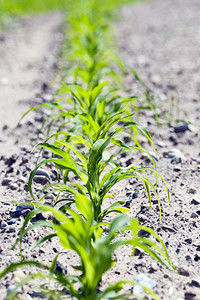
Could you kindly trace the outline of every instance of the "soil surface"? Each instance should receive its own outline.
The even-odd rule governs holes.
[[[170,299],[174,300],[189,299],[200,300],[200,137],[199,133],[200,119],[200,0],[159,0],[151,2],[144,2],[124,7],[121,12],[122,20],[115,26],[118,33],[118,44],[122,58],[128,68],[133,68],[139,75],[154,95],[158,106],[157,112],[161,126],[159,127],[152,113],[145,110],[140,121],[150,132],[156,148],[155,158],[158,171],[162,174],[170,191],[171,198],[169,206],[164,186],[160,181],[158,189],[162,212],[162,218],[160,222],[158,203],[154,195],[152,199],[152,211],[149,207],[147,196],[140,181],[128,180],[115,189],[119,199],[126,200],[132,199],[129,215],[133,217],[137,216],[142,224],[153,229],[160,235],[167,246],[170,257],[180,274],[170,272],[138,249],[133,260],[130,259],[131,249],[121,249],[117,254],[117,263],[103,278],[101,286],[126,278],[132,280],[138,275],[145,275],[145,280],[149,279],[154,292],[163,300]],[[44,117],[42,112],[33,112],[27,116],[19,127],[14,128],[22,114],[31,107],[43,103],[51,98],[52,91],[50,85],[57,68],[56,62],[62,37],[60,28],[61,16],[56,14],[21,20],[16,28],[10,33],[0,33],[0,141],[0,197],[1,205],[0,228],[0,259],[1,269],[10,263],[19,260],[19,248],[9,250],[20,231],[25,215],[30,211],[30,207],[16,207],[11,201],[25,201],[31,199],[26,192],[29,173],[35,163],[39,150],[31,151]],[[49,264],[57,253],[62,249],[56,240],[52,240],[30,252],[27,247],[42,234],[35,230],[24,241],[24,257]],[[9,275],[0,283],[1,299],[5,299],[5,294],[30,270],[25,270]],[[132,89],[135,95],[143,96],[143,88],[130,72],[124,77],[125,86]],[[70,265],[77,264],[76,256],[69,252],[61,254],[59,258],[63,271],[72,272]],[[128,155],[121,158],[121,164],[128,165],[131,158],[143,165],[152,167],[152,163],[147,156],[141,154],[137,157]],[[49,180],[55,180],[55,174],[51,165],[44,167],[47,175],[40,176],[39,183],[35,183],[36,191]],[[27,287],[19,292],[24,299],[42,299],[33,288]],[[143,148],[153,151],[147,142],[142,140]],[[51,202],[55,196],[53,195],[46,200]],[[50,155],[44,152],[42,156],[46,158]],[[166,111],[164,119],[162,111]]]

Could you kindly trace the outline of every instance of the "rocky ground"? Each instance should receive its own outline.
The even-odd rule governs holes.
[[[133,198],[129,215],[133,217],[137,216],[141,223],[154,229],[163,239],[167,246],[170,257],[180,274],[168,271],[139,250],[133,261],[130,260],[130,251],[123,249],[117,255],[118,260],[116,266],[102,279],[102,286],[114,281],[126,278],[132,280],[138,276],[151,280],[150,285],[160,298],[165,300],[200,299],[200,149],[200,40],[200,0],[158,0],[151,2],[144,2],[124,7],[121,12],[122,20],[115,25],[118,35],[118,43],[123,61],[137,72],[155,96],[159,108],[156,113],[161,116],[163,110],[167,111],[165,118],[160,117],[160,121],[163,125],[159,127],[151,113],[145,112],[141,121],[150,132],[156,147],[157,169],[164,177],[171,194],[170,206],[168,205],[165,188],[159,183],[159,193],[162,209],[162,220],[160,221],[157,201],[153,198],[151,211],[144,189],[139,182],[131,180],[119,185],[116,190],[119,198],[127,200]],[[13,31],[0,33],[0,83],[1,87],[0,98],[0,179],[1,183],[0,192],[1,209],[0,224],[0,256],[1,268],[19,259],[19,249],[9,250],[18,235],[24,217],[31,209],[13,205],[11,201],[23,201],[31,199],[26,193],[28,177],[38,155],[37,150],[31,153],[32,146],[42,123],[43,113],[31,113],[22,123],[20,127],[14,128],[23,112],[32,106],[49,99],[52,91],[49,86],[57,67],[56,60],[62,38],[60,31],[61,15],[54,15],[22,20]],[[38,237],[36,231],[27,237],[24,246],[24,258],[34,258],[49,264],[55,255],[61,248],[57,242],[52,240],[32,252],[27,250],[29,244]],[[4,299],[7,291],[23,276],[23,272],[19,271],[5,278],[0,284],[1,295],[0,299]],[[47,170],[36,179],[35,188],[38,189],[48,181],[56,177],[50,166],[43,169]],[[143,89],[129,72],[125,77],[125,85],[133,90],[135,94],[143,96]],[[76,257],[70,253],[61,255],[59,260],[63,268],[67,266],[67,272],[71,272],[70,264],[76,263]],[[27,299],[40,299],[35,290],[25,288],[22,292]],[[146,166],[152,166],[147,156],[141,155],[136,159]],[[126,164],[132,157],[121,157],[121,163]],[[151,150],[148,143],[144,141],[143,146]],[[53,201],[53,194],[47,201]],[[44,157],[48,157],[48,153],[44,153]]]

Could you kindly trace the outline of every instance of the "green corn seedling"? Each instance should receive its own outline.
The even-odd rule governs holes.
[[[0,273],[0,279],[8,273],[24,266],[34,266],[42,271],[29,275],[20,281],[7,299],[15,299],[18,288],[22,286],[27,282],[37,277],[44,278],[58,282],[60,286],[65,288],[65,292],[77,299],[84,300],[117,299],[127,299],[134,296],[129,292],[124,292],[123,287],[126,283],[134,285],[134,281],[123,280],[109,286],[105,289],[99,289],[100,282],[104,273],[108,271],[115,263],[113,259],[113,255],[118,248],[125,245],[130,245],[132,248],[132,253],[134,256],[135,247],[138,247],[168,268],[173,270],[173,266],[170,261],[166,248],[160,237],[155,234],[151,229],[139,225],[136,219],[131,220],[125,215],[121,215],[115,219],[111,224],[103,223],[96,223],[93,217],[93,208],[90,201],[86,202],[80,198],[76,198],[76,205],[78,213],[68,208],[67,210],[68,216],[61,212],[49,206],[35,203],[36,209],[29,213],[24,222],[19,239],[16,242],[15,247],[18,242],[22,245],[23,236],[36,227],[47,227],[51,229],[52,233],[38,240],[32,247],[32,249],[43,243],[50,238],[58,238],[64,250],[71,250],[77,254],[80,262],[78,266],[73,266],[74,269],[78,271],[78,275],[64,275],[60,272],[56,271],[56,264],[59,254],[57,254],[50,266],[47,266],[35,261],[23,261],[12,264]],[[42,212],[49,212],[53,214],[55,222],[43,221],[39,221],[27,227],[31,218]],[[151,234],[151,238],[138,237],[139,230],[144,230]],[[158,299],[154,293],[144,287],[144,288],[154,299]],[[58,295],[58,291],[52,291],[48,289],[48,294]],[[108,232],[105,236],[104,231],[105,226],[108,227]],[[53,299],[68,299],[64,297]]]

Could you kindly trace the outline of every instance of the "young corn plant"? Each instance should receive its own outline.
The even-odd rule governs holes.
[[[119,114],[118,121],[123,113],[125,115],[130,115],[129,117],[130,125],[132,121],[133,126],[129,126],[129,132],[126,132],[136,145],[140,146],[140,140],[141,134],[146,137],[147,141],[154,147],[152,140],[148,132],[138,124],[133,121],[133,112],[139,113],[135,104],[137,97],[133,96],[128,98],[120,96],[118,89],[110,86],[108,81],[104,81],[91,90],[90,89],[86,89],[78,85],[66,85],[59,88],[55,94],[62,95],[62,97],[49,103],[43,103],[42,105],[34,107],[27,111],[22,117],[21,120],[30,112],[36,109],[45,108],[49,109],[48,117],[44,121],[42,128],[44,128],[45,123],[48,122],[47,136],[49,134],[53,125],[57,125],[56,130],[58,131],[66,130],[70,132],[82,134],[87,139],[88,135],[91,139],[90,133],[95,131],[99,132],[99,128],[115,115]],[[96,141],[100,136],[96,136]],[[80,133],[80,127],[83,132]],[[134,109],[131,108],[133,104]]]
[[[58,238],[63,248],[62,254],[64,254],[64,250],[70,250],[76,253],[80,263],[76,266],[71,266],[79,273],[65,275],[61,272],[56,270],[56,263],[60,253],[56,255],[50,266],[44,265],[36,261],[24,261],[22,255],[22,261],[17,263],[12,264],[0,273],[0,279],[8,273],[24,266],[33,266],[38,267],[39,271],[24,278],[17,284],[15,289],[10,293],[8,299],[16,299],[17,290],[27,282],[38,277],[56,281],[63,290],[59,294],[59,289],[51,290],[47,286],[45,292],[50,297],[47,299],[67,299],[73,296],[73,299],[86,300],[115,299],[127,299],[134,296],[130,291],[124,292],[124,284],[134,285],[135,281],[125,280],[117,282],[105,288],[100,287],[102,277],[105,272],[109,271],[115,263],[113,256],[118,248],[128,245],[132,247],[132,255],[134,255],[135,247],[138,247],[151,256],[160,263],[173,271],[173,266],[169,258],[165,245],[159,236],[156,235],[154,231],[146,227],[140,225],[136,219],[129,219],[127,215],[121,215],[113,220],[111,224],[105,223],[96,223],[93,217],[93,207],[90,201],[84,201],[80,198],[76,198],[76,203],[77,213],[69,208],[66,209],[67,215],[60,211],[52,207],[34,202],[36,209],[29,213],[24,222],[19,238],[14,246],[19,242],[22,246],[23,237],[30,231],[38,227],[48,227],[52,232],[37,241],[32,247],[32,249],[43,243],[50,238]],[[54,217],[54,222],[46,221],[38,221],[32,225],[28,226],[30,220],[40,212],[50,212]],[[138,234],[140,230],[146,230],[151,236],[151,238],[139,237]],[[155,299],[158,299],[153,292],[144,287],[145,291]],[[107,228],[108,233],[104,235],[104,228]]]
[[[156,167],[153,159],[150,155],[155,168],[149,168],[131,165],[127,167],[122,167],[117,161],[117,157],[124,151],[146,151],[136,146],[130,146],[121,141],[117,135],[126,129],[133,126],[138,126],[134,123],[129,121],[129,117],[123,118],[118,114],[100,126],[92,120],[88,119],[87,131],[86,128],[86,116],[82,115],[84,122],[84,127],[87,133],[83,135],[65,132],[59,132],[51,137],[61,135],[65,136],[61,139],[55,141],[54,145],[47,142],[37,145],[51,151],[54,157],[40,162],[30,174],[28,188],[33,200],[35,200],[32,189],[32,184],[33,178],[38,168],[47,163],[54,163],[57,168],[63,170],[63,183],[54,183],[42,188],[41,193],[49,189],[51,194],[53,188],[55,192],[64,193],[69,193],[73,195],[73,198],[62,199],[56,201],[55,205],[61,202],[64,202],[62,209],[74,202],[77,197],[82,199],[82,201],[91,201],[94,213],[94,218],[97,222],[101,222],[104,217],[112,212],[124,213],[129,210],[124,206],[125,201],[116,201],[109,207],[102,209],[104,199],[111,196],[111,189],[121,181],[127,178],[138,178],[143,182],[146,189],[150,205],[151,207],[151,188],[157,198],[160,208],[160,201],[154,185],[148,178],[147,173],[149,171],[162,179],[165,185],[166,184],[162,176],[156,171]],[[70,173],[80,181],[69,182]],[[123,120],[123,126],[116,125]],[[46,195],[40,198],[40,202],[45,199]],[[167,195],[169,201],[169,192],[166,186]]]

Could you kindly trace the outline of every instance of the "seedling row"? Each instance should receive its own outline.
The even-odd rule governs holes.
[[[149,173],[154,174],[155,180],[161,180],[166,190],[166,197],[169,202],[169,193],[164,179],[158,172],[153,158],[148,151],[142,148],[139,137],[143,136],[154,147],[150,134],[138,123],[140,108],[137,104],[139,100],[144,103],[145,107],[154,111],[153,104],[147,97],[144,101],[135,96],[121,96],[123,89],[123,75],[126,70],[123,63],[120,59],[114,41],[114,33],[111,25],[116,15],[116,10],[122,1],[79,0],[69,2],[66,19],[66,46],[63,51],[61,58],[66,60],[65,68],[58,74],[59,80],[59,86],[52,101],[30,109],[22,118],[34,109],[49,109],[45,122],[48,126],[47,138],[36,147],[50,151],[53,156],[37,163],[36,167],[30,173],[28,189],[32,199],[30,203],[34,209],[25,218],[20,235],[14,246],[20,245],[21,253],[21,262],[15,263],[9,266],[0,274],[0,278],[9,272],[25,266],[36,266],[39,271],[24,278],[9,295],[7,299],[15,299],[18,289],[32,279],[39,277],[53,280],[59,284],[59,288],[55,290],[43,289],[42,293],[49,299],[79,299],[83,300],[112,299],[126,299],[135,297],[130,291],[124,292],[124,285],[128,283],[133,286],[136,282],[127,280],[120,281],[104,289],[99,287],[103,274],[112,268],[115,263],[113,258],[119,248],[123,246],[132,247],[132,256],[138,247],[169,269],[173,269],[164,242],[152,229],[140,225],[137,219],[130,219],[126,213],[130,210],[126,206],[125,200],[113,200],[111,205],[105,207],[106,200],[111,197],[114,199],[113,190],[120,181],[133,178],[141,181],[145,187],[147,200],[151,208],[152,192],[157,199],[161,213],[161,207],[156,185],[149,178]],[[65,274],[57,270],[56,266],[60,253],[56,255],[50,266],[44,265],[37,261],[27,261],[23,259],[22,245],[24,236],[30,231],[38,228],[48,227],[52,233],[44,236],[35,243],[32,248],[38,247],[50,239],[57,238],[64,250],[73,250],[79,258],[79,265],[72,267],[77,271],[77,275]],[[33,180],[36,173],[47,164],[52,164],[57,172],[58,182],[50,183],[46,186],[36,195],[33,188]],[[152,161],[152,168],[131,164],[126,167],[122,167],[119,162],[119,157],[123,152],[138,153],[147,153]],[[53,216],[52,221],[43,220],[30,225],[30,220],[37,215],[47,211]],[[44,204],[48,194],[54,192],[57,196],[52,206]],[[140,230],[144,230],[150,234],[150,238],[139,236]],[[142,288],[156,300],[156,295],[145,287]]]

